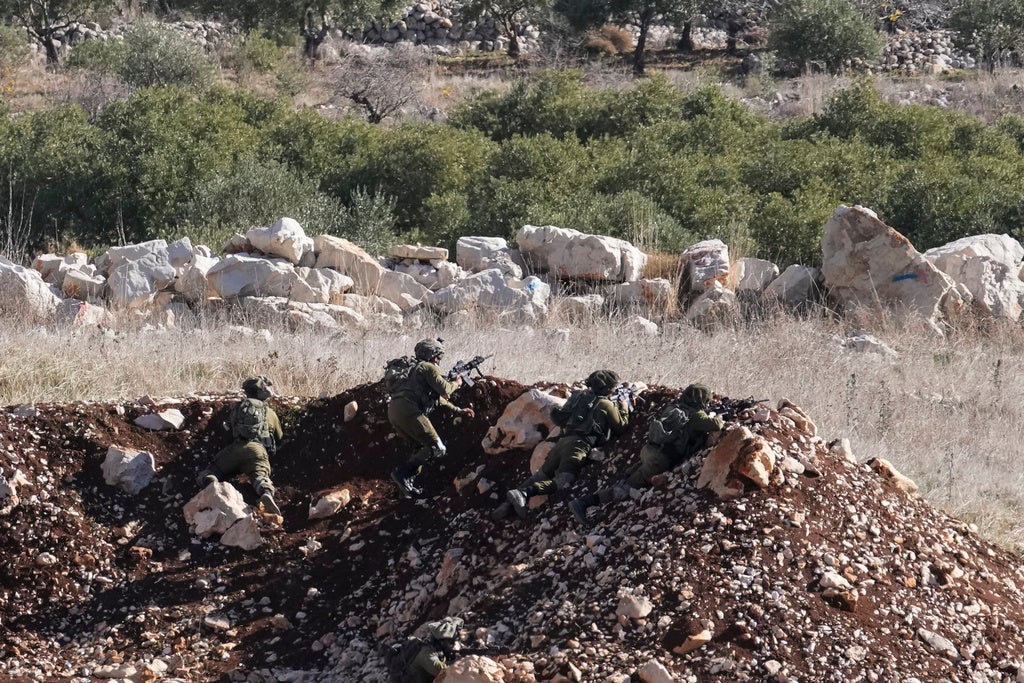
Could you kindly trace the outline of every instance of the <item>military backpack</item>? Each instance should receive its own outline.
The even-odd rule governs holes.
[[[414,356],[404,356],[387,361],[385,368],[385,372],[382,380],[385,390],[388,394],[394,394],[404,385],[420,362]]]
[[[552,412],[553,421],[567,434],[590,435],[596,430],[596,421],[594,417],[595,409],[599,397],[591,391],[581,390],[573,393],[563,406],[555,408]]]
[[[232,434],[235,439],[247,442],[256,441],[261,443],[271,451],[273,444],[267,419],[268,408],[266,403],[254,398],[245,398],[235,405],[231,419]]]

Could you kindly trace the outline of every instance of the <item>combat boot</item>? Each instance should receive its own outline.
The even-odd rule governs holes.
[[[512,489],[507,492],[506,496],[507,500],[512,506],[518,516],[522,519],[526,519],[527,515],[527,507],[528,498],[525,492],[519,489]]]
[[[571,501],[570,508],[574,517],[580,525],[585,527],[589,526],[589,522],[587,514],[589,508],[598,502],[597,497],[592,494],[578,497]]]
[[[398,467],[393,470],[390,475],[392,480],[397,486],[402,497],[407,498],[413,498],[421,495],[423,490],[415,485],[413,475],[406,474],[404,467]]]
[[[270,491],[263,493],[259,501],[265,511],[271,514],[281,516],[281,510],[275,501],[272,493]]]

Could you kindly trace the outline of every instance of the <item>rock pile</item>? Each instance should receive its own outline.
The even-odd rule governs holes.
[[[442,680],[529,681],[890,680],[1006,681],[1024,676],[1023,568],[1018,558],[981,540],[971,526],[946,517],[915,496],[892,465],[858,463],[842,440],[826,442],[807,415],[786,400],[741,411],[715,445],[629,499],[610,505],[591,528],[578,528],[558,494],[526,519],[495,523],[489,513],[509,485],[525,475],[529,453],[515,438],[485,454],[480,441],[518,395],[538,389],[488,377],[455,397],[459,404],[475,406],[476,417],[439,420],[440,432],[450,436],[448,458],[422,478],[434,497],[418,503],[399,500],[386,474],[405,454],[400,443],[389,441],[382,387],[368,384],[328,400],[295,403],[287,429],[304,437],[284,444],[274,463],[284,520],[252,520],[264,543],[251,551],[193,536],[186,521],[195,473],[224,442],[225,399],[205,397],[170,402],[186,417],[182,430],[151,432],[132,424],[146,405],[39,405],[33,418],[0,409],[1,541],[6,560],[0,574],[1,676],[15,679],[139,677],[149,680],[386,680],[386,654],[424,621],[448,613],[466,618],[460,644],[478,649]],[[615,481],[635,461],[649,421],[678,391],[652,386],[630,429],[584,470],[580,492]],[[132,496],[102,481],[101,462],[112,443],[152,453],[157,482]],[[508,433],[542,417],[524,401],[520,421],[503,418]],[[323,518],[309,519],[324,499],[348,502]],[[231,495],[251,502],[257,494],[243,481]],[[362,409],[347,423],[342,410],[354,400]]]

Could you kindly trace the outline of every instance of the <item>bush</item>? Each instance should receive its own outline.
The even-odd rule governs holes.
[[[89,40],[75,47],[69,54],[64,64],[66,68],[92,71],[107,75],[119,75],[123,72],[127,51],[127,46],[124,40]]]
[[[29,44],[25,31],[10,26],[0,25],[0,76],[4,72],[8,72],[25,64],[30,56]]]
[[[810,64],[817,64],[830,73],[839,73],[848,61],[856,59],[871,61],[877,57],[884,42],[870,21],[857,11],[848,0],[793,0],[779,9],[770,26],[769,49],[777,53],[782,70],[790,74],[798,74]]]
[[[956,6],[950,18],[950,25],[958,34],[958,41],[961,46],[972,51],[976,57],[993,68],[999,63],[1012,60],[1015,56],[1018,61],[1024,59],[1024,5],[1018,0],[961,0]]]
[[[600,31],[600,35],[610,41],[618,53],[626,53],[631,52],[634,48],[634,38],[631,32],[623,28],[609,24],[605,24]]]
[[[371,192],[365,188],[356,187],[350,195],[348,206],[344,208],[332,233],[345,238],[360,245],[371,254],[385,254],[397,242],[395,209],[396,199],[378,192]]]
[[[125,35],[125,55],[120,74],[124,81],[135,87],[166,86],[172,85],[187,88],[206,88],[214,82],[214,64],[196,43],[170,29],[154,24],[142,24],[135,27]]]

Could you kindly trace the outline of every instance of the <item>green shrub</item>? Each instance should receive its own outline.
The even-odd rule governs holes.
[[[69,54],[64,64],[66,68],[88,70],[109,75],[119,75],[123,72],[127,51],[127,44],[121,40],[89,40],[75,47]]]
[[[225,60],[228,66],[240,72],[251,72],[261,74],[270,73],[279,67],[287,52],[287,48],[279,45],[274,41],[265,37],[257,29],[250,32],[238,35],[233,40]]]
[[[129,31],[125,36],[125,54],[120,76],[127,83],[136,87],[167,86],[171,85],[188,88],[204,88],[213,84],[215,73],[214,64],[197,44],[171,29],[155,24],[140,24]]]
[[[341,213],[331,233],[344,237],[358,244],[372,254],[385,254],[391,246],[397,243],[396,226],[396,198],[377,192],[372,192],[364,188],[355,188],[350,195],[348,204]]]
[[[816,181],[795,191],[790,199],[776,192],[761,196],[749,222],[749,233],[758,249],[758,256],[775,261],[783,268],[794,263],[819,267],[822,258],[821,239],[824,225],[840,202],[827,185]]]
[[[234,232],[243,233],[253,227],[270,225],[283,216],[291,217],[298,221],[309,234],[340,234],[344,228],[346,215],[340,202],[319,190],[315,181],[305,180],[292,173],[284,166],[274,161],[261,161],[251,155],[246,155],[235,162],[225,173],[216,175],[196,189],[196,194],[185,213],[188,223],[187,233],[191,238],[207,244],[216,249]]]
[[[883,44],[883,39],[873,26],[848,0],[792,0],[779,9],[770,26],[769,49],[777,54],[782,69],[789,74],[797,74],[811,64],[817,64],[830,73],[839,73],[848,61],[856,59],[871,61],[877,57]]]
[[[28,39],[24,30],[20,30],[10,26],[0,25],[0,77],[5,72],[21,66],[25,64],[29,58],[30,54]]]
[[[1019,60],[1024,54],[1024,4],[1017,0],[959,0],[950,18],[950,25],[958,34],[958,41],[962,48],[969,49],[979,59],[993,68],[998,63],[1009,61],[1015,53]]]
[[[996,129],[1008,137],[1016,143],[1019,152],[1024,153],[1024,116],[1013,114],[1006,114],[999,118],[996,123]]]

